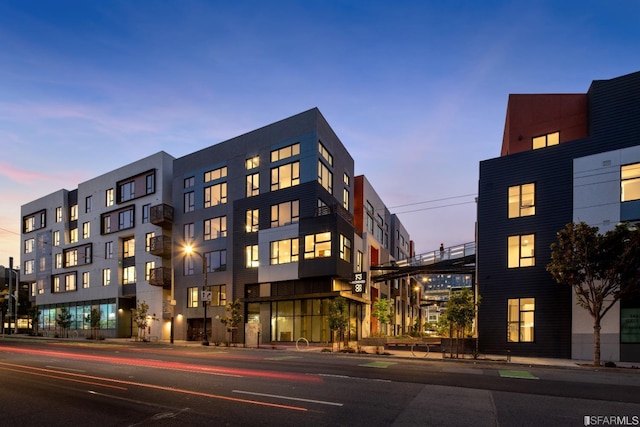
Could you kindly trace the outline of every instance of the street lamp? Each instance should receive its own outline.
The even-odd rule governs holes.
[[[206,257],[205,257],[200,253],[194,250],[190,244],[185,247],[185,253],[188,255],[195,254],[201,258],[203,267],[204,283],[202,295],[203,305],[204,309],[203,320],[203,336],[202,345],[208,346],[209,344],[207,334],[207,322],[206,318],[207,312],[207,300],[205,300],[205,292],[207,289],[207,271],[208,269]]]

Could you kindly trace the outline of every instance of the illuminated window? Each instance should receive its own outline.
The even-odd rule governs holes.
[[[145,280],[148,282],[150,279],[152,270],[155,269],[155,261],[145,262]]]
[[[187,288],[187,307],[192,308],[197,308],[199,304],[199,288],[197,287],[191,287]]]
[[[106,203],[105,203],[107,207],[114,205],[114,189],[107,189],[105,193],[105,197]]]
[[[508,299],[508,321],[507,342],[534,342],[534,330],[535,298],[524,298],[522,299]]]
[[[67,267],[72,267],[78,265],[78,253],[77,249],[71,249],[73,250],[68,250],[64,252],[64,266]]]
[[[538,136],[532,138],[532,143],[533,149],[537,149],[544,148],[550,146],[559,144],[559,132],[555,132],[547,134]]]
[[[211,300],[209,304],[211,306],[226,306],[227,302],[226,293],[226,285],[213,285],[210,287],[211,295]]]
[[[298,262],[299,251],[298,246],[298,241],[297,237],[292,239],[287,239],[271,242],[270,249],[270,264],[275,265],[296,262]]]
[[[258,245],[248,245],[245,249],[245,267],[252,268],[259,267],[258,249]]]
[[[627,165],[621,167],[621,202],[626,202],[636,200],[640,200],[640,162],[635,164]]]
[[[135,266],[129,266],[131,267],[127,267],[123,268],[123,284],[132,284],[136,282],[136,273]]]
[[[260,174],[256,173],[255,174],[247,175],[246,178],[246,197],[250,197],[259,195],[259,175]]]
[[[35,260],[28,260],[24,262],[24,268],[25,274],[33,274],[34,272]]]
[[[204,176],[204,183],[208,182],[223,178],[227,176],[227,167],[225,166],[210,171],[205,173]]]
[[[250,209],[246,211],[245,232],[257,232],[259,229],[259,209]]]
[[[204,221],[204,240],[211,240],[227,236],[227,225],[226,216],[222,216],[220,217],[212,218]]]
[[[290,224],[295,223],[299,221],[299,200],[294,200],[281,203],[277,205],[271,205],[271,227],[273,228]]]
[[[227,203],[227,182],[223,182],[204,188],[204,207],[207,208],[218,205],[222,204]]]
[[[513,268],[535,266],[535,237],[532,233],[528,235],[510,236],[508,238],[508,268]]]
[[[111,270],[109,269],[103,269],[102,274],[102,279],[103,277],[102,284],[103,286],[107,286],[111,284]]]
[[[57,207],[56,210],[55,214],[56,216],[56,221],[54,222],[62,222],[63,218],[63,211],[62,207]]]
[[[518,217],[535,215],[535,184],[533,183],[513,186],[508,188],[508,212],[509,218],[516,218]]]
[[[318,181],[329,193],[333,194],[332,188],[333,184],[333,173],[329,169],[322,161],[318,161]]]
[[[344,209],[349,210],[349,200],[350,194],[348,189],[347,188],[343,188],[343,205]]]
[[[74,228],[69,231],[69,243],[74,243],[78,242],[78,229],[76,228]]]
[[[90,286],[90,272],[83,272],[82,275],[82,287],[85,288],[89,288]]]
[[[300,173],[299,169],[300,167],[299,162],[294,162],[276,167],[271,169],[271,190],[273,191],[299,185],[300,181]]]
[[[318,142],[319,152],[324,160],[325,159],[330,166],[333,166],[333,157],[323,144],[320,141]]]
[[[295,144],[275,150],[271,152],[271,162],[275,162],[281,160],[300,154],[300,143],[295,143]]]
[[[34,249],[35,245],[35,239],[31,238],[32,239],[26,239],[24,242],[24,252],[25,254],[32,253]]]
[[[155,236],[155,232],[145,233],[145,251],[148,252],[151,250],[151,242],[152,240]]]
[[[245,164],[246,170],[250,170],[258,167],[259,165],[259,156],[257,155],[246,159],[246,163]]]
[[[58,269],[62,268],[63,263],[62,262],[62,254],[60,253],[56,254],[55,255],[55,268]]]
[[[65,291],[75,291],[76,289],[76,275],[74,274],[68,274],[66,275],[65,276]]]
[[[341,259],[348,262],[351,262],[351,240],[349,239],[345,236],[341,234],[340,237],[340,250],[339,254],[340,258]]]
[[[70,220],[72,221],[76,221],[78,218],[78,205],[72,205],[70,208]]]
[[[88,239],[90,236],[90,222],[87,222],[83,223],[83,239]]]
[[[304,258],[309,259],[327,257],[331,257],[331,232],[317,233],[319,234],[309,235],[305,236],[305,247]]]

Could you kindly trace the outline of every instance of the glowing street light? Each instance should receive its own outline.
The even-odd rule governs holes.
[[[209,345],[207,333],[207,322],[206,318],[207,312],[207,302],[210,301],[210,297],[206,299],[207,285],[207,271],[208,269],[206,257],[205,257],[200,253],[194,250],[191,245],[187,245],[184,249],[185,253],[190,256],[190,255],[194,254],[200,257],[202,261],[203,268],[204,282],[203,290],[201,294],[204,308],[203,323],[204,330],[203,331],[203,336],[202,345]]]

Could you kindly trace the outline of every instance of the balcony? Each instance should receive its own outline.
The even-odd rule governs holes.
[[[150,207],[150,221],[152,224],[160,226],[164,228],[169,228],[173,225],[174,214],[173,207],[166,204],[161,204]]]
[[[171,236],[160,235],[162,236],[156,236],[150,239],[149,244],[149,251],[152,255],[161,256],[164,258],[171,258]]]
[[[154,286],[158,286],[167,289],[171,289],[171,268],[163,267],[159,267],[150,270],[149,279],[149,284]]]

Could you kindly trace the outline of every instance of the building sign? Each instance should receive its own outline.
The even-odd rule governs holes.
[[[201,300],[204,302],[211,302],[212,297],[212,293],[213,292],[204,290],[205,291],[201,291]]]
[[[366,288],[367,279],[366,277],[367,273],[365,272],[356,272],[358,273],[354,273],[354,278],[350,283],[352,286],[352,292],[354,293],[361,294],[365,292]]]

